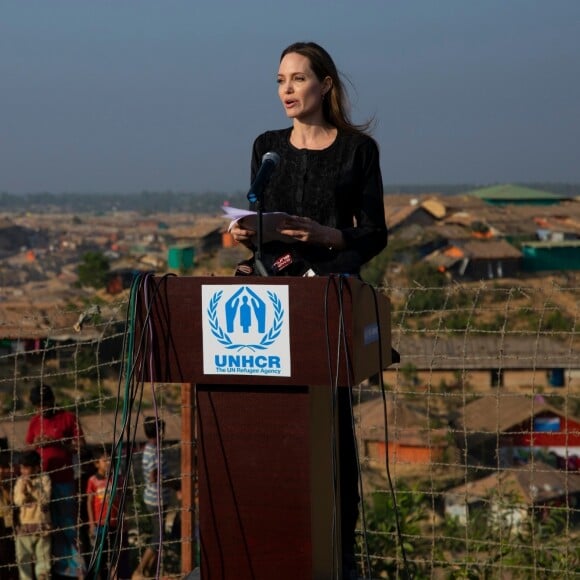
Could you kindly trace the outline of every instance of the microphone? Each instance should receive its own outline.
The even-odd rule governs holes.
[[[275,152],[271,151],[264,154],[262,158],[262,163],[246,197],[250,203],[254,203],[259,200],[274,170],[280,162],[280,156]]]

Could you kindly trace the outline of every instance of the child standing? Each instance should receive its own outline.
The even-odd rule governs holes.
[[[96,473],[90,477],[87,483],[87,507],[90,535],[93,542],[98,546],[103,542],[103,547],[100,571],[100,577],[104,580],[111,578],[126,578],[130,576],[127,571],[127,549],[120,510],[121,496],[124,485],[122,478],[118,477],[116,493],[112,495],[113,476],[109,476],[110,466],[110,456],[104,448],[96,452],[94,457],[95,461]],[[116,550],[119,550],[118,566],[116,555]]]
[[[48,476],[40,473],[41,457],[37,451],[30,451],[23,454],[20,460],[20,475],[17,479],[14,490],[14,503],[19,509],[19,524],[16,537],[16,554],[19,572],[20,580],[49,580],[51,567],[51,543],[50,534],[51,524],[49,506],[51,495],[51,482]]]
[[[133,573],[132,580],[142,580],[147,577],[156,576],[162,541],[162,531],[165,520],[166,512],[170,499],[171,490],[168,464],[166,456],[161,447],[165,429],[165,421],[152,416],[144,417],[144,430],[147,441],[143,452],[142,463],[143,475],[145,483],[143,499],[152,524],[152,533],[150,544],[143,554],[137,567]]]
[[[14,534],[12,492],[11,488],[13,473],[9,453],[8,451],[1,451],[0,454],[0,580],[16,580],[18,577],[18,571],[16,565]]]
[[[26,436],[25,443],[35,449],[41,456],[42,471],[51,477],[51,521],[53,528],[52,539],[53,571],[60,576],[79,578],[85,573],[85,567],[79,544],[79,537],[78,489],[75,485],[74,465],[76,456],[85,445],[84,435],[76,413],[69,412],[56,406],[55,396],[51,387],[45,383],[39,383],[30,388],[30,402],[38,412],[30,420]]]

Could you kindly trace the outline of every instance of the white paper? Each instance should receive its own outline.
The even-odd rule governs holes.
[[[264,212],[262,215],[262,236],[263,242],[276,241],[280,241],[288,243],[297,242],[294,238],[281,234],[277,231],[279,226],[282,221],[291,216],[284,212]],[[222,206],[225,216],[231,220],[228,228],[228,232],[237,223],[247,229],[257,231],[257,212],[228,206]]]

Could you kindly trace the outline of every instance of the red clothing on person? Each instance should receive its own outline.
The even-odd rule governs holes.
[[[92,497],[93,514],[95,519],[94,523],[100,526],[104,524],[107,520],[107,514],[111,500],[112,481],[109,482],[107,476],[102,476],[98,472],[88,479],[86,494]],[[109,528],[117,528],[119,513],[119,494],[117,493],[113,499],[112,504],[109,522]],[[117,491],[123,488],[123,480],[119,478],[117,484]]]
[[[42,472],[49,474],[53,483],[65,483],[74,481],[73,460],[73,454],[69,447],[79,438],[83,436],[82,430],[76,417],[73,413],[62,410],[55,410],[54,413],[48,415],[38,414],[31,419],[25,440],[28,445],[35,445],[36,438],[43,437],[51,439],[56,439],[55,444],[40,445],[36,448],[42,458]]]

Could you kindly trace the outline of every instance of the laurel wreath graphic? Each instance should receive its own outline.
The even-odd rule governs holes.
[[[211,297],[207,312],[210,328],[213,335],[219,343],[223,345],[229,350],[236,350],[240,351],[246,348],[252,351],[260,350],[264,350],[269,346],[274,343],[281,332],[283,325],[284,310],[281,301],[275,293],[271,291],[267,291],[268,297],[273,307],[275,316],[272,326],[263,336],[259,344],[237,344],[233,342],[228,334],[221,328],[217,315],[217,307],[223,295],[223,291],[218,291]]]

